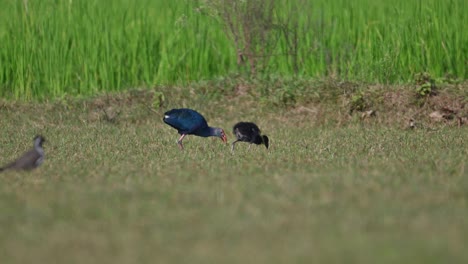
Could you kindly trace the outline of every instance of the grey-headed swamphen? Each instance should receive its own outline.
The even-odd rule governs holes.
[[[165,113],[163,120],[165,123],[178,130],[178,133],[181,135],[177,142],[181,150],[183,147],[182,141],[186,135],[194,135],[204,137],[208,137],[213,136],[221,138],[226,144],[227,138],[223,129],[209,126],[208,125],[205,119],[201,114],[194,110],[185,108],[180,109],[173,109]]]

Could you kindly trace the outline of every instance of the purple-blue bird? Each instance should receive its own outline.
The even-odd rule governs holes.
[[[182,136],[176,141],[182,151],[183,147],[182,141],[186,135],[194,135],[198,136],[205,137],[215,136],[220,138],[225,143],[227,142],[227,138],[223,129],[215,127],[209,127],[205,119],[201,114],[194,110],[185,108],[179,109],[174,109],[167,111],[164,115],[163,121],[170,126],[178,130],[178,133]]]

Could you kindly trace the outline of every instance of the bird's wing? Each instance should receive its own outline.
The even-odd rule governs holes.
[[[247,122],[240,122],[234,126],[234,133],[238,139],[245,138],[250,138],[248,139],[254,138],[261,133],[260,132],[259,128],[253,123]]]
[[[31,150],[25,153],[19,158],[5,167],[5,169],[30,169],[34,168],[38,166],[37,162],[41,157],[37,151],[33,150]]]
[[[238,129],[235,129],[234,132],[235,135],[238,140],[243,141],[250,141],[250,139],[249,135],[244,133]]]
[[[197,130],[208,126],[206,121],[203,116],[196,112],[192,110],[188,109],[175,109],[165,113],[164,122],[176,129],[182,134],[188,134],[193,132]]]

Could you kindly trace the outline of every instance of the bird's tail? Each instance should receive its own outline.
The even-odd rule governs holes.
[[[269,138],[265,135],[262,136],[263,143],[266,147],[268,150],[269,146]]]

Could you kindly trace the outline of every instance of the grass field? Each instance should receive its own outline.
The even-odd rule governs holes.
[[[223,30],[222,23],[212,17],[206,1],[120,0],[32,0],[16,1],[0,0],[0,167],[29,148],[36,133],[46,136],[46,161],[40,168],[30,173],[8,171],[0,173],[0,263],[7,263],[425,263],[468,263],[468,173],[466,164],[468,153],[468,66],[467,2],[463,0],[440,1],[370,0],[277,1],[273,19],[290,19],[288,26],[272,24],[278,31],[269,56],[257,57],[262,64],[257,75],[250,75],[248,66],[238,67],[235,47]],[[176,144],[177,132],[162,122],[164,111],[181,107],[195,108],[204,114],[211,125],[225,128],[230,143],[234,141],[231,129],[237,121],[255,121],[270,138],[271,149],[238,143],[235,154],[218,139],[190,136],[184,141],[185,151],[180,151]]]
[[[33,134],[41,133],[49,139],[45,146],[47,159],[41,168],[31,173],[8,172],[0,174],[0,256],[2,263],[324,263],[466,263],[468,238],[468,173],[466,159],[468,155],[468,127],[437,125],[430,129],[407,130],[394,123],[350,121],[343,123],[317,121],[325,118],[287,108],[251,107],[257,102],[231,98],[229,106],[218,100],[207,103],[203,96],[181,99],[170,99],[153,114],[137,97],[127,98],[111,96],[90,100],[77,100],[72,103],[2,103],[0,109],[2,120],[0,144],[0,165],[30,147]],[[233,142],[230,129],[235,122],[242,120],[255,121],[271,139],[271,147],[268,151],[262,146],[247,149],[247,144],[238,144],[234,154],[219,139],[187,137],[183,153],[176,145],[177,132],[161,121],[164,110],[177,106],[190,106],[204,113],[210,124],[225,128]],[[99,110],[108,106],[108,122]],[[123,102],[128,108],[117,106]]]
[[[92,95],[99,91],[113,91],[131,88],[209,80],[229,74],[245,73],[246,69],[237,66],[236,50],[233,43],[223,31],[222,23],[204,14],[205,3],[217,1],[109,0],[67,1],[43,0],[15,1],[0,0],[0,96],[22,100],[60,98],[70,95]],[[364,0],[344,1],[340,0],[292,1],[277,0],[274,15],[275,19],[270,26],[282,29],[273,31],[277,39],[270,47],[267,58],[260,57],[262,72],[267,75],[292,76],[292,75],[318,78],[333,77],[342,80],[364,81],[374,83],[406,83],[411,81],[416,73],[427,72],[436,79],[448,75],[463,79],[468,78],[468,35],[464,29],[468,23],[468,9],[466,0],[443,1],[439,0],[414,1],[398,0]],[[281,27],[277,25],[282,18]]]

